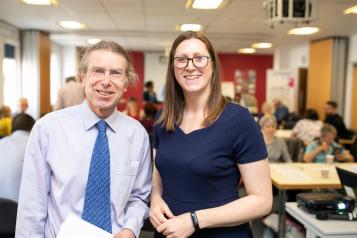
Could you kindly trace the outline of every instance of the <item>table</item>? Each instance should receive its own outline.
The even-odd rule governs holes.
[[[285,212],[286,190],[309,189],[313,189],[317,188],[324,189],[337,189],[341,188],[340,180],[339,179],[335,167],[336,164],[308,163],[279,163],[275,164],[269,164],[270,168],[272,183],[278,190],[279,212],[278,210],[279,216],[279,238],[283,238],[285,229]],[[342,163],[337,165],[342,168],[346,168],[357,167],[357,163]],[[322,178],[321,173],[322,169],[328,169],[329,174],[328,178]]]
[[[350,221],[328,220],[319,220],[314,217],[316,215],[310,214],[299,208],[296,202],[290,202],[286,204],[286,211],[303,225],[306,229],[306,238],[314,238],[318,237],[325,238],[357,238],[357,221]]]

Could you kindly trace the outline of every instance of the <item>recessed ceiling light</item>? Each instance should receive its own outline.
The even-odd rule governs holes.
[[[180,28],[181,31],[199,31],[201,29],[201,25],[199,24],[182,24]]]
[[[193,5],[192,3],[192,8],[197,9],[217,9],[219,7],[223,0],[194,0]]]
[[[256,52],[257,51],[253,48],[242,48],[237,51],[240,53],[247,54],[251,54]]]
[[[252,44],[252,47],[255,48],[263,49],[270,48],[272,47],[272,43],[264,42],[258,42],[260,43],[256,43]]]
[[[354,6],[349,8],[345,10],[344,9],[344,14],[357,14],[357,5]]]
[[[288,31],[288,34],[291,35],[308,35],[313,34],[319,31],[319,28],[315,27],[302,27],[298,28],[294,28]]]
[[[25,3],[31,5],[58,5],[58,1],[56,0],[21,0]]]
[[[94,45],[95,44],[101,41],[101,39],[95,38],[91,38],[87,40],[88,44]]]
[[[75,21],[60,21],[59,23],[63,28],[70,29],[82,29],[86,27],[86,25],[82,23]]]

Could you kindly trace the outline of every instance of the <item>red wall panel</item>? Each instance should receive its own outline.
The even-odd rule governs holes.
[[[258,103],[258,108],[260,112],[261,104],[265,101],[266,95],[266,70],[273,67],[273,55],[254,55],[232,54],[228,54],[222,53],[218,55],[222,66],[223,72],[223,81],[234,81],[235,70],[239,69],[240,70],[255,70],[257,74],[256,85],[256,96]]]

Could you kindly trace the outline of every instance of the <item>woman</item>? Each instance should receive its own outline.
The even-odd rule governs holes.
[[[165,106],[154,129],[154,153],[155,163],[153,175],[153,187],[151,199],[150,219],[157,232],[155,237],[191,237],[220,238],[252,237],[248,221],[265,215],[270,212],[272,203],[271,183],[268,166],[266,148],[260,131],[247,109],[232,103],[228,103],[221,93],[221,74],[219,61],[217,55],[208,39],[202,33],[189,31],[183,33],[174,41],[170,54],[170,63],[168,67],[166,83]],[[242,198],[238,197],[237,184],[242,177],[248,196]]]
[[[275,135],[277,128],[277,121],[274,115],[264,115],[266,116],[262,117],[259,123],[263,133],[265,143],[267,148],[268,154],[269,162],[275,163],[280,162],[292,162],[292,160],[287,148],[286,142],[281,138],[276,137]]]

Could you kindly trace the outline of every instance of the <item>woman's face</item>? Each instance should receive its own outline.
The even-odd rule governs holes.
[[[262,129],[264,134],[268,136],[274,136],[276,132],[277,128],[277,126],[274,122],[270,121],[271,122],[267,122]]]
[[[210,91],[210,84],[212,77],[213,70],[211,58],[206,46],[201,40],[197,39],[189,39],[181,42],[176,49],[174,57],[178,60],[182,60],[189,59],[186,67],[180,68],[174,67],[175,78],[185,94],[205,94],[209,95]],[[202,67],[196,67],[201,65],[202,59],[204,63],[207,59],[207,65]],[[196,63],[195,67],[193,60]]]

